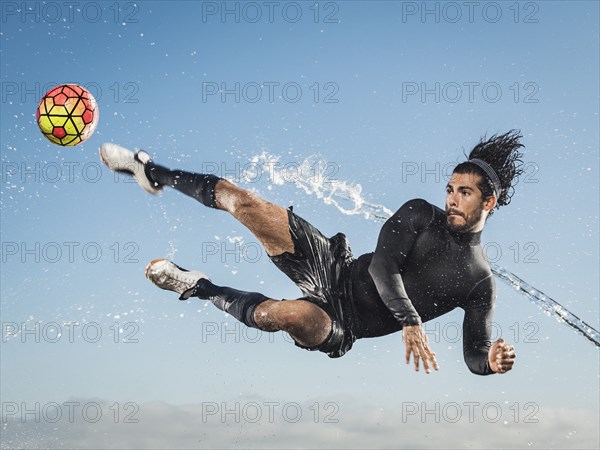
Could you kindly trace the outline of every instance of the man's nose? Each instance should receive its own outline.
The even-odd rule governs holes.
[[[451,206],[458,206],[457,196],[456,193],[451,193],[449,194],[448,195],[448,204]]]

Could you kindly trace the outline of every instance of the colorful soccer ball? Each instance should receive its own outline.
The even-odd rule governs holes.
[[[64,84],[51,89],[44,95],[39,104],[36,115],[39,127],[45,137],[55,144],[63,146],[73,146],[82,142],[91,136],[98,124],[99,113],[96,101],[89,91],[79,85],[71,84]]]

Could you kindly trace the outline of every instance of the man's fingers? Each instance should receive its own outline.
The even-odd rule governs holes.
[[[514,351],[510,352],[506,352],[502,354],[502,356],[498,355],[498,368],[500,373],[504,373],[512,369],[515,362],[515,355]]]
[[[426,373],[430,373],[430,369],[427,356],[422,358],[423,364],[423,366]]]
[[[423,351],[423,347],[421,343],[419,342],[414,350],[415,368],[418,372],[419,368],[420,362],[422,362],[426,373],[428,369],[427,364],[427,360],[425,352]]]
[[[414,366],[416,371],[419,371],[420,355],[419,357],[418,351],[414,351],[413,354]]]
[[[512,369],[516,358],[516,354],[513,346],[507,343],[501,338],[493,343],[489,353],[490,357],[490,361],[495,360],[494,369],[492,369],[500,373],[504,373]]]
[[[508,365],[512,366],[514,364],[516,355],[513,353],[506,353],[508,354],[504,354],[500,362],[502,365],[504,367]]]
[[[435,352],[433,352],[430,350],[429,349],[428,354],[429,358],[428,358],[431,362],[431,364],[434,370],[439,370],[439,366],[435,356]]]
[[[413,357],[415,365],[415,370],[418,371],[419,369],[419,360],[424,359],[424,355],[422,343],[418,341],[414,343],[413,348]]]
[[[426,373],[430,373],[432,366],[435,370],[439,370],[438,364],[435,358],[435,353],[429,348],[427,336],[420,327],[406,327],[403,336],[403,342],[406,348],[405,357],[406,363],[410,364],[410,356],[412,353],[415,371],[419,371],[419,367],[422,360],[423,366]]]
[[[429,359],[430,361],[431,357],[431,353],[427,347],[421,343],[421,345],[419,345],[419,350],[423,363],[424,369],[426,373],[430,373]]]
[[[435,370],[439,370],[439,366],[435,357],[435,353],[426,345],[420,345],[419,350],[423,364],[426,373],[430,373],[432,366]]]
[[[500,355],[500,352],[498,356],[502,363],[504,364],[510,361],[514,362],[515,357],[516,359],[516,354],[513,348],[508,348],[510,349],[505,349]]]

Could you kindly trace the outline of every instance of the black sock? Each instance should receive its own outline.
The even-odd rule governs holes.
[[[257,305],[269,298],[257,292],[250,292],[242,291],[227,287],[223,287],[215,285],[210,281],[206,279],[200,279],[194,288],[191,294],[187,293],[182,294],[182,298],[193,296],[205,299],[211,300],[215,306],[231,315],[241,322],[250,327],[259,328],[254,320],[254,311]]]
[[[163,186],[169,186],[195,199],[208,207],[217,208],[215,201],[215,188],[217,183],[221,178],[211,174],[202,174],[187,172],[179,170],[172,170],[149,161],[145,166],[145,172],[147,177],[152,181]]]

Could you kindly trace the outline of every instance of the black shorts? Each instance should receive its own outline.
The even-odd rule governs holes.
[[[351,273],[354,259],[344,234],[339,233],[328,239],[319,230],[293,212],[288,208],[289,227],[295,250],[293,254],[287,252],[270,258],[274,264],[298,286],[304,295],[303,299],[316,304],[328,314],[332,321],[332,330],[326,341],[317,347],[308,348],[296,342],[297,346],[326,353],[332,358],[341,357],[351,348],[358,335],[360,326],[352,298],[351,287]]]

